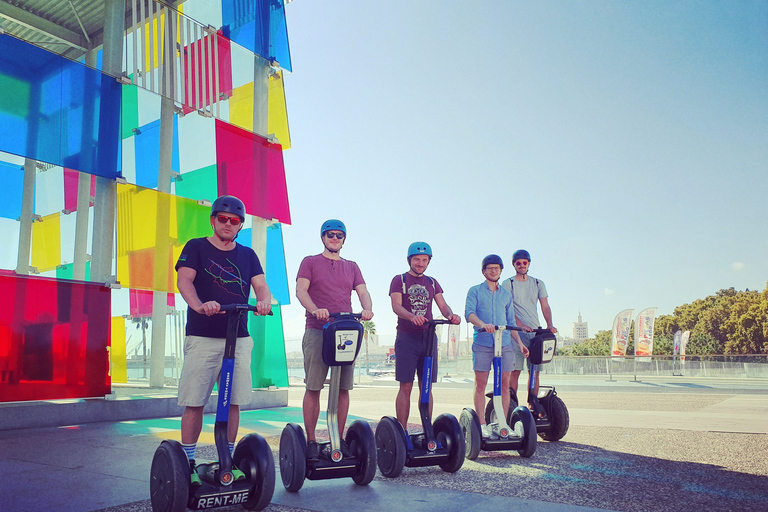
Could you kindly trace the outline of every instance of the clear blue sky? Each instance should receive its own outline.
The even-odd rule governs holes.
[[[292,146],[284,156],[293,224],[284,228],[286,262],[292,291],[301,258],[322,251],[318,226],[329,217],[345,221],[349,235],[341,256],[359,263],[373,299],[376,327],[387,341],[396,330],[387,290],[393,275],[407,271],[406,250],[412,241],[428,241],[435,255],[427,273],[443,284],[446,301],[462,316],[467,288],[482,281],[479,262],[488,253],[499,253],[506,263],[502,279],[512,275],[511,252],[523,247],[533,254],[530,274],[546,282],[556,326],[567,336],[580,311],[593,333],[608,328],[621,309],[657,306],[659,314],[671,314],[674,308],[728,287],[764,290],[768,276],[768,211],[768,3],[764,1],[586,1],[380,2],[295,0],[286,7],[293,71],[285,80]],[[295,298],[283,311],[286,339],[295,340],[303,334],[303,309]],[[288,350],[299,349],[299,342],[289,341]]]

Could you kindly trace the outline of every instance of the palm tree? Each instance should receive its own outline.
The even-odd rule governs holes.
[[[376,334],[376,327],[374,321],[363,321],[362,323],[364,330],[365,349],[366,361],[366,372],[368,373],[370,369],[369,363],[369,359],[368,342],[369,334]]]

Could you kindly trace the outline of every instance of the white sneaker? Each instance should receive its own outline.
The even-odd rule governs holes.
[[[481,426],[481,433],[482,437],[487,438],[491,436],[492,430],[490,426],[486,424],[482,425]]]

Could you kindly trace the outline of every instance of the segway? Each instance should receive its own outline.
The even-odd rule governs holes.
[[[538,328],[533,331],[535,335],[531,342],[529,360],[530,366],[528,384],[528,401],[532,409],[538,435],[543,439],[549,441],[556,441],[565,436],[569,427],[569,414],[564,402],[558,397],[554,386],[539,386],[538,394],[534,392],[536,379],[541,364],[547,364],[553,359],[556,347],[556,337],[550,330]],[[485,416],[487,422],[495,421],[494,409],[491,401],[486,405]],[[515,391],[510,387],[511,404],[519,405]],[[513,327],[514,330],[523,331],[518,327]],[[492,397],[491,393],[485,396]]]
[[[221,310],[229,313],[224,355],[221,368],[214,434],[219,461],[196,465],[201,482],[199,486],[191,486],[189,461],[180,443],[174,440],[163,440],[153,456],[150,479],[151,504],[153,512],[181,512],[188,508],[196,510],[240,504],[248,510],[261,510],[267,507],[273,496],[275,481],[275,467],[272,452],[265,439],[260,434],[250,433],[242,438],[231,456],[229,451],[227,431],[231,390],[234,373],[234,361],[238,327],[241,317],[251,311],[256,311],[256,306],[247,304],[221,305]],[[235,482],[232,471],[233,463],[246,477]]]
[[[502,378],[502,337],[503,331],[512,328],[509,326],[496,326],[494,337],[494,356],[493,360],[494,380],[493,391],[489,394],[492,398],[490,405],[491,409],[494,413],[490,418],[486,415],[486,424],[491,428],[490,437],[483,437],[479,416],[473,408],[464,408],[460,418],[461,427],[465,438],[467,459],[473,460],[477,458],[481,450],[492,451],[515,450],[523,457],[530,458],[535,452],[537,444],[535,422],[530,410],[524,407],[512,407],[511,401],[508,414],[504,417],[503,410],[501,382]]]
[[[438,465],[445,471],[452,473],[458,471],[463,464],[465,456],[464,438],[458,420],[451,414],[440,414],[432,424],[429,403],[432,380],[432,367],[435,330],[437,324],[450,324],[450,320],[432,320],[427,322],[428,327],[424,332],[423,341],[427,347],[422,374],[419,407],[423,432],[408,434],[396,417],[390,416],[382,417],[376,429],[376,440],[378,464],[379,469],[385,477],[394,478],[400,475],[404,466],[419,467]]]
[[[296,492],[302,487],[305,479],[316,480],[351,477],[357,485],[367,485],[374,479],[376,467],[376,445],[373,431],[367,421],[357,420],[352,423],[347,430],[346,441],[353,456],[345,457],[341,450],[341,438],[338,426],[338,401],[342,366],[352,365],[359,351],[363,334],[363,327],[359,320],[362,315],[349,313],[331,313],[332,321],[323,326],[323,362],[331,368],[331,374],[326,419],[330,441],[318,443],[319,458],[314,460],[307,457],[307,441],[301,425],[289,422],[281,433],[279,449],[280,471],[283,484],[287,491]]]

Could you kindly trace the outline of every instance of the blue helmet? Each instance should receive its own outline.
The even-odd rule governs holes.
[[[530,255],[527,250],[520,249],[520,250],[515,251],[512,257],[512,259],[513,263],[520,259],[525,259],[529,261],[530,263],[531,259]]]
[[[346,228],[343,222],[339,220],[335,219],[329,219],[322,224],[321,231],[321,237],[328,231],[335,230],[342,231],[346,235],[347,233]]]
[[[410,263],[411,257],[419,254],[423,254],[427,255],[431,259],[432,255],[432,251],[430,246],[425,242],[415,242],[409,245],[407,258]]]
[[[495,254],[491,254],[482,259],[482,269],[484,272],[487,266],[493,264],[499,264],[501,269],[505,268],[504,267],[501,257]]]
[[[241,221],[245,220],[246,211],[243,202],[234,196],[225,195],[216,199],[213,203],[211,209],[211,216],[213,216],[220,212],[230,213],[240,217]]]

